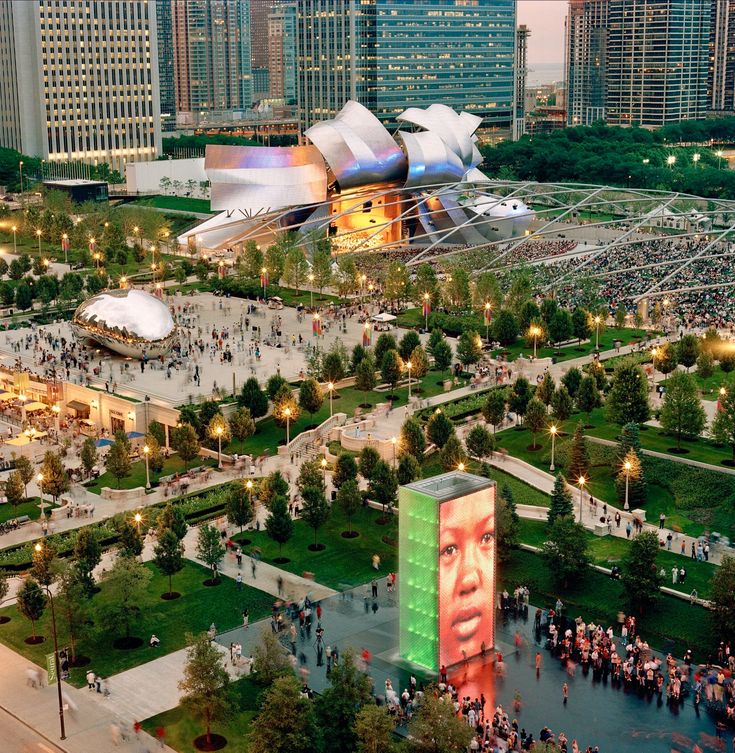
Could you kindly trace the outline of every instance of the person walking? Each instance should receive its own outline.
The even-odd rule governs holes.
[[[236,578],[236,586],[238,591],[242,590],[242,585],[243,581],[242,580],[242,576],[240,572],[238,572]]]
[[[242,613],[243,623],[243,628],[247,630],[248,628],[249,630],[249,610],[246,608],[244,608]]]
[[[665,524],[666,518],[665,512],[661,512],[659,516],[659,530],[663,530]]]
[[[566,682],[565,682],[562,687],[563,705],[567,706],[569,690],[568,685]]]
[[[535,658],[535,665],[536,677],[539,678],[542,664],[542,660],[541,653],[537,651]]]

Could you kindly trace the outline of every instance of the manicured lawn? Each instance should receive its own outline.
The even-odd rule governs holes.
[[[706,400],[717,400],[719,396],[719,389],[728,379],[729,375],[724,372],[719,366],[716,366],[713,375],[705,379],[697,374],[696,367],[691,368],[689,372],[694,379],[700,391],[701,397]],[[667,380],[661,381],[665,385]]]
[[[23,515],[26,515],[33,520],[37,520],[40,516],[41,511],[39,506],[40,502],[40,497],[32,497],[14,507],[7,503],[0,506],[0,523],[4,522]],[[47,494],[44,500],[46,504],[46,512],[48,513],[54,506]]]
[[[168,579],[160,575],[152,563],[145,564],[153,574],[140,607],[141,619],[133,634],[145,640],[139,649],[123,651],[113,647],[113,641],[117,636],[90,628],[89,634],[78,645],[78,653],[92,658],[90,666],[97,674],[107,677],[185,647],[185,634],[206,631],[213,621],[219,630],[231,629],[241,623],[241,610],[247,605],[252,623],[270,614],[273,599],[269,594],[246,585],[239,592],[233,579],[223,577],[220,585],[212,588],[202,586],[209,574],[208,570],[187,560],[183,570],[173,577],[172,587],[182,595],[178,600],[164,601],[160,595],[168,591]],[[31,634],[31,623],[20,615],[14,605],[0,610],[0,614],[10,616],[11,622],[0,626],[0,640],[35,663],[45,667],[45,656],[50,650],[51,623],[49,609],[37,624],[36,634],[45,635],[47,640],[39,645],[29,646],[23,640]],[[100,592],[93,597],[90,607],[92,613],[109,599],[104,583]],[[82,686],[87,668],[72,669],[70,681],[76,686]],[[68,645],[67,633],[62,616],[56,615],[62,645]],[[153,632],[160,638],[161,646],[155,650],[148,647],[147,642]]]
[[[309,551],[308,546],[314,543],[314,531],[301,520],[295,521],[293,538],[282,547],[282,556],[291,559],[288,563],[276,565],[287,571],[300,575],[307,571],[313,573],[315,581],[341,591],[346,585],[354,586],[370,581],[375,575],[382,577],[395,570],[397,563],[397,546],[383,542],[383,537],[397,541],[397,516],[384,526],[375,523],[381,515],[380,511],[365,508],[361,508],[352,520],[352,528],[361,534],[356,538],[349,539],[341,537],[341,533],[348,530],[348,521],[335,505],[328,521],[318,532],[317,541],[326,546],[324,550],[317,552]],[[279,554],[279,547],[263,530],[259,532],[249,531],[233,538],[249,538],[253,543],[245,547],[247,553],[259,548],[263,562],[272,563]],[[372,566],[372,557],[375,553],[381,557],[380,571],[375,571]]]
[[[86,485],[86,489],[98,495],[103,487],[126,489],[132,489],[146,485],[146,470],[144,461],[136,461],[131,466],[131,474],[120,480],[119,485],[117,479],[108,472],[101,474],[98,478]],[[158,486],[158,477],[185,472],[185,463],[178,455],[174,454],[165,460],[162,471],[158,474],[150,472],[151,487]],[[205,465],[212,467],[217,465],[216,460],[208,458],[198,458],[188,464],[189,468]]]
[[[286,438],[286,427],[280,428],[271,416],[257,423],[256,433],[245,441],[233,440],[227,448],[227,452],[232,453],[260,455],[264,453],[276,454],[278,445]],[[380,392],[374,391],[367,393],[351,387],[345,387],[336,392],[333,401],[333,413],[344,412],[350,418],[360,404],[367,403],[374,405],[385,402],[388,392]],[[318,425],[330,417],[330,401],[327,393],[320,410],[313,415],[303,412],[297,421],[290,423],[290,438],[293,439],[309,426]],[[412,380],[412,395],[418,394],[417,388],[421,389],[421,397],[425,398],[443,392],[443,386],[440,385],[441,375],[438,371],[430,371],[421,381],[420,386],[418,380]],[[400,398],[392,403],[394,408],[406,405],[409,389],[405,386],[392,392]]]
[[[231,688],[233,692],[236,712],[227,722],[214,724],[212,732],[222,735],[228,740],[228,744],[222,749],[226,753],[246,753],[248,748],[246,740],[252,720],[258,711],[258,697],[265,689],[246,677],[232,683]],[[180,753],[199,753],[192,743],[194,739],[204,733],[200,722],[187,714],[180,706],[150,718],[142,723],[144,730],[153,735],[158,727],[164,727],[166,734],[166,743]]]
[[[198,198],[159,195],[134,202],[136,206],[149,206],[157,208],[200,213],[211,213],[210,200]]]
[[[531,591],[530,600],[532,604],[552,606],[558,596],[564,601],[566,614],[573,616],[581,615],[588,623],[593,620],[604,625],[617,625],[617,615],[619,610],[627,611],[621,582],[590,570],[581,579],[565,589],[556,584],[540,556],[533,553],[518,550],[513,552],[510,559],[499,567],[499,584],[510,591],[518,585],[527,585]],[[698,660],[706,659],[713,642],[709,613],[705,609],[673,597],[662,596],[647,614],[638,615],[638,633],[653,645],[681,656],[686,648],[691,648]]]

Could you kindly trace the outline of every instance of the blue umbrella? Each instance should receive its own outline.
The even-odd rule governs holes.
[[[101,447],[108,446],[113,444],[113,441],[109,439],[104,438],[102,439],[98,439],[95,443],[97,447]]]
[[[131,439],[143,437],[144,435],[143,433],[135,431],[131,431],[126,433],[126,436]]]

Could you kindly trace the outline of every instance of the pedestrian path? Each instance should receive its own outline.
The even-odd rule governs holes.
[[[114,696],[102,701],[103,695],[75,688],[62,682],[63,701],[68,707],[65,712],[66,740],[60,740],[57,686],[46,684],[46,671],[41,671],[45,687],[33,688],[27,681],[26,669],[34,666],[26,659],[0,643],[0,706],[8,713],[38,732],[40,736],[67,753],[105,753],[113,749],[111,725],[123,723],[131,726],[139,717],[129,715],[117,705]],[[167,746],[161,748],[151,736],[141,731],[140,736],[113,748],[121,753],[140,753],[157,749],[167,753],[175,753]],[[1,742],[0,749],[4,750]]]

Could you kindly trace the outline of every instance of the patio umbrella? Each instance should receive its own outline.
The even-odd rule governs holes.
[[[135,431],[131,431],[126,433],[126,436],[130,439],[140,438],[144,436],[144,434],[140,432]]]
[[[95,443],[96,447],[100,447],[109,446],[113,444],[113,440],[112,440],[105,438],[101,438],[103,439],[98,439]]]

